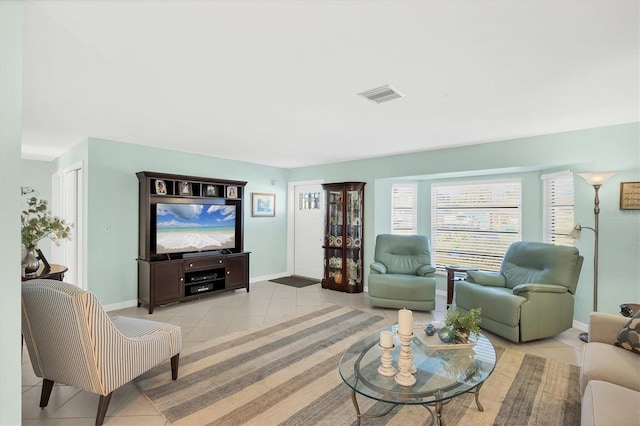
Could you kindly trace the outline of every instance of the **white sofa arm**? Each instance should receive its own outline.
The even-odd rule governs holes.
[[[589,342],[598,342],[610,344],[614,344],[616,342],[618,335],[630,318],[604,313],[594,312],[590,314],[589,335]]]

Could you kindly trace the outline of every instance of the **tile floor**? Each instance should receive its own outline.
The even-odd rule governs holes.
[[[183,350],[207,340],[232,332],[263,324],[278,318],[325,303],[344,305],[386,316],[391,324],[397,322],[397,310],[371,308],[367,293],[349,294],[324,289],[318,284],[300,289],[265,281],[252,284],[249,294],[244,289],[194,301],[156,308],[153,315],[148,315],[146,308],[131,308],[110,312],[111,316],[123,315],[173,323],[182,327],[183,341]],[[23,352],[22,377],[22,425],[94,425],[97,408],[98,396],[66,385],[55,385],[47,408],[39,409],[41,380],[34,375],[26,349]],[[135,386],[130,383],[115,391],[108,410],[104,425],[167,425],[167,421]],[[522,351],[572,364],[579,365],[584,343],[578,339],[579,330],[571,329],[554,337],[524,344],[514,344],[490,333],[484,332],[494,344],[516,348]],[[442,320],[445,315],[445,295],[437,295],[437,310],[425,313],[414,311],[414,320]]]

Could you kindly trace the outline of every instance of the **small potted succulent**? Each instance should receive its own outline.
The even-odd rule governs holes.
[[[459,309],[451,309],[447,314],[444,321],[445,327],[449,327],[453,332],[455,336],[453,340],[456,343],[468,343],[468,340],[471,335],[479,336],[480,332],[480,328],[479,325],[481,321],[480,317],[481,313],[481,308],[475,308],[466,313],[462,313]]]

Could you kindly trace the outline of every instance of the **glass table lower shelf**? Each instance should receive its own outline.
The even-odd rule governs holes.
[[[387,414],[397,405],[423,405],[432,416],[432,423],[440,424],[443,405],[456,397],[466,393],[474,393],[477,407],[482,412],[483,408],[479,401],[479,393],[483,383],[494,370],[496,362],[496,354],[491,342],[481,333],[473,347],[432,350],[419,339],[414,338],[411,342],[413,361],[416,371],[413,375],[416,380],[414,385],[404,386],[397,383],[393,376],[386,376],[379,373],[383,351],[379,346],[380,332],[386,330],[392,331],[395,346],[391,353],[393,366],[397,369],[401,345],[397,333],[397,324],[379,330],[358,341],[345,351],[339,363],[339,372],[343,380],[352,389],[352,399],[356,412],[358,426],[361,419],[367,417],[380,417]],[[373,415],[361,413],[357,399],[357,393],[368,398],[390,404],[389,410]],[[424,333],[425,323],[414,323],[414,334]],[[430,407],[436,408],[434,412]]]

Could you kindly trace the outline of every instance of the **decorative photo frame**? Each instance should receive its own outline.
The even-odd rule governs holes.
[[[238,188],[235,186],[227,186],[227,191],[226,198],[238,198]]]
[[[252,193],[252,217],[275,217],[275,194],[263,193]]]
[[[165,183],[164,180],[156,180],[155,183],[155,191],[156,195],[166,195],[167,193],[167,188]]]
[[[620,210],[640,210],[640,182],[620,182]]]
[[[206,188],[206,196],[211,197],[218,197],[219,195],[217,186],[213,185],[207,185]]]
[[[190,182],[186,181],[180,181],[179,184],[179,191],[180,195],[192,195],[192,190]]]

